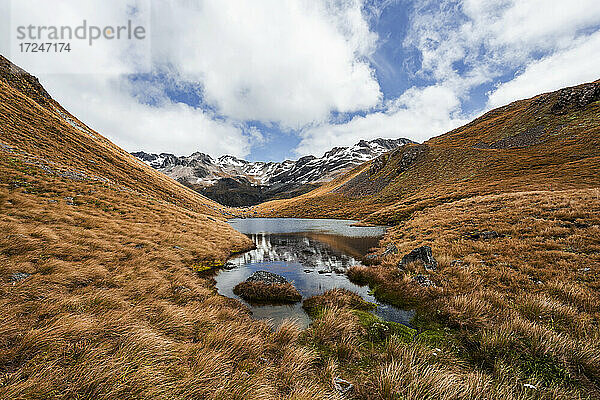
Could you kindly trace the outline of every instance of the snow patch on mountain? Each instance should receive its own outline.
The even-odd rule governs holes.
[[[288,160],[281,162],[251,162],[239,159],[230,155],[224,155],[215,160],[209,155],[197,152],[189,156],[181,157],[166,153],[156,154],[141,152],[131,153],[146,164],[183,183],[204,186],[210,186],[222,178],[231,178],[241,181],[248,181],[251,185],[270,186],[285,184],[318,184],[332,180],[338,175],[356,166],[373,159],[384,153],[404,145],[416,142],[406,139],[376,139],[371,141],[361,141],[352,147],[336,147],[326,153],[320,158],[313,156],[305,156],[296,161]]]

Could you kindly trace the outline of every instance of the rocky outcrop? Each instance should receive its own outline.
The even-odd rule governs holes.
[[[401,158],[396,169],[396,173],[400,174],[404,172],[409,169],[412,165],[419,161],[420,158],[429,151],[429,146],[425,144],[415,146],[407,147],[403,153]]]
[[[422,262],[426,270],[436,270],[438,264],[433,256],[431,248],[428,246],[423,246],[413,250],[409,253],[404,256],[397,267],[403,268],[410,263],[417,262]]]
[[[567,109],[576,108],[582,108],[596,101],[600,100],[600,82],[598,81],[589,84],[563,89],[558,92],[558,98],[551,108],[551,112],[557,115],[565,113]]]
[[[13,88],[30,98],[43,107],[49,108],[51,97],[45,89],[39,82],[38,78],[28,73],[24,70],[15,65],[5,58],[0,55],[0,79],[2,79]]]
[[[16,272],[18,273],[14,273],[10,276],[9,281],[14,284],[21,281],[28,279],[32,274],[23,272]]]
[[[532,146],[538,144],[543,143],[546,132],[545,128],[543,126],[539,126],[520,133],[501,139],[491,143],[484,143],[482,142],[475,145],[474,148],[483,149],[503,149],[522,148]]]
[[[419,274],[417,275],[416,275],[412,278],[414,282],[423,287],[435,287],[435,285],[431,279],[427,275]]]
[[[493,231],[488,231],[474,232],[467,235],[468,238],[474,240],[486,240],[504,237],[504,235],[498,233],[498,232],[491,230]]]
[[[384,257],[390,255],[394,255],[398,254],[399,251],[397,247],[394,243],[389,243],[386,247],[385,251],[382,253],[382,257]]]
[[[381,156],[380,156],[374,160],[373,161],[369,169],[369,176],[372,177],[381,171],[386,166],[389,159],[389,155],[385,154]]]

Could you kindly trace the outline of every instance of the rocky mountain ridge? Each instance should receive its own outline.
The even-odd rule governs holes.
[[[197,151],[189,156],[178,156],[166,153],[156,154],[141,152],[131,153],[139,160],[207,196],[229,206],[242,206],[251,205],[273,198],[293,196],[307,191],[322,183],[330,181],[339,175],[357,166],[376,158],[385,153],[407,144],[413,144],[413,141],[406,139],[377,139],[369,141],[362,140],[353,146],[347,147],[336,147],[325,153],[322,157],[306,156],[295,161],[287,160],[280,162],[251,162],[229,155],[225,155],[215,159],[209,155]]]

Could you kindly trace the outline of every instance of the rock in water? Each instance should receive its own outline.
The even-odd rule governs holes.
[[[423,262],[425,269],[429,270],[433,270],[437,269],[438,264],[434,257],[433,257],[431,248],[428,246],[423,246],[413,250],[402,258],[402,259],[398,266],[401,268],[405,267],[408,263],[419,261]]]
[[[245,282],[261,282],[267,284],[284,284],[289,283],[284,277],[268,271],[260,270],[253,273]]]

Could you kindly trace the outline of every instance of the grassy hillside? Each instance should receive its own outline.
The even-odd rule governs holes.
[[[354,267],[348,273],[353,281],[370,285],[376,297],[401,307],[419,309],[414,325],[419,330],[415,340],[431,352],[425,352],[426,365],[436,373],[415,379],[403,360],[412,360],[416,368],[425,368],[422,361],[416,361],[403,350],[400,361],[387,359],[376,366],[392,390],[402,394],[404,382],[416,382],[427,387],[428,378],[445,382],[433,398],[462,398],[455,391],[470,391],[468,381],[483,379],[471,398],[595,399],[600,397],[600,295],[600,188],[553,191],[520,192],[479,196],[443,204],[418,212],[391,229],[379,249],[373,250],[377,257],[370,267]],[[414,248],[429,245],[438,263],[437,270],[427,270],[421,262],[400,266],[403,256]],[[372,374],[364,374],[365,382],[373,382]],[[460,372],[448,367],[459,365],[464,369]],[[470,370],[469,379],[463,374]]]
[[[373,249],[369,267],[354,267],[347,273],[354,282],[368,285],[379,300],[417,311],[412,345],[407,345],[394,334],[378,352],[360,355],[370,358],[370,369],[354,370],[360,393],[365,398],[427,398],[436,399],[477,398],[600,399],[600,174],[600,81],[521,100],[490,112],[464,126],[421,144],[406,146],[358,168],[331,183],[295,199],[265,203],[257,210],[268,215],[355,218],[392,225],[378,249]],[[427,269],[423,263],[402,263],[403,256],[422,246],[430,246],[438,264],[435,270]],[[372,396],[373,387],[383,395]]]
[[[600,81],[594,82],[516,102],[492,111],[464,126],[421,144],[405,146],[355,170],[334,182],[298,198],[265,203],[258,210],[267,214],[294,216],[299,215],[349,217],[359,217],[371,222],[396,223],[422,209],[446,202],[478,195],[531,190],[562,190],[600,186]]]
[[[36,79],[0,57],[0,285],[0,399],[156,399],[313,398],[329,396],[332,390],[316,371],[313,354],[297,343],[298,330],[288,324],[273,332],[267,324],[253,321],[240,303],[217,295],[212,279],[196,272],[224,262],[232,254],[251,248],[251,240],[231,229],[222,216],[227,210],[144,165],[69,114],[45,92]]]
[[[0,57],[0,390],[1,399],[366,399],[370,400],[473,399],[600,399],[600,273],[599,82],[518,102],[489,113],[466,126],[417,146],[406,146],[298,198],[267,203],[254,209],[232,210],[216,204],[142,164],[73,117],[49,96],[36,80]],[[208,270],[253,244],[223,220],[232,215],[341,216],[394,223],[367,267],[353,267],[348,276],[357,283],[369,284],[375,296],[394,305],[418,310],[412,328],[380,320],[365,311],[371,306],[347,291],[333,290],[306,302],[314,323],[303,332],[289,321],[276,328],[254,320],[239,302],[218,295]],[[429,271],[420,263],[401,264],[403,255],[421,245],[430,245],[439,266]],[[345,379],[354,386],[344,397]]]

